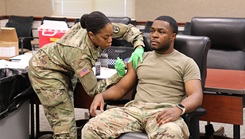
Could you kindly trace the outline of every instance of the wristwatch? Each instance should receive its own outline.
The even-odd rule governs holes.
[[[181,114],[182,116],[185,112],[185,106],[184,106],[181,104],[177,104],[176,106],[180,109],[182,110],[182,114]]]

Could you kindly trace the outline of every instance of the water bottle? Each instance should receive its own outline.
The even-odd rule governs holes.
[[[99,61],[98,60],[95,64],[95,72],[96,76],[100,75],[101,67],[101,62]]]

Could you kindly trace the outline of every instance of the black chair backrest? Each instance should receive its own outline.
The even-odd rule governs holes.
[[[149,33],[150,31],[150,29],[153,23],[153,21],[146,21],[145,26],[143,32],[145,32]]]
[[[8,27],[12,27],[16,29],[16,31],[18,38],[23,37],[29,37],[28,39],[24,39],[24,40],[23,44],[24,48],[31,50],[32,50],[31,42],[29,41],[33,40],[32,30],[33,20],[34,19],[33,16],[18,16],[12,15],[14,16],[10,16],[8,21],[5,26]],[[19,42],[19,47],[21,47],[21,45],[22,45],[20,41]]]
[[[80,18],[76,18],[74,21],[74,25],[79,22],[80,22]]]
[[[17,16],[13,15],[9,17],[8,22],[9,23],[15,23],[19,24],[24,23],[33,23],[34,17],[32,16]]]
[[[180,52],[192,58],[197,64],[200,70],[202,82],[202,86],[204,89],[206,79],[207,71],[207,56],[209,48],[210,48],[211,42],[209,38],[204,36],[197,36],[181,35],[177,35],[176,39],[175,40],[174,48]]]
[[[126,25],[130,23],[131,22],[131,18],[127,17],[108,17],[108,18],[111,22],[118,23],[126,24]]]
[[[244,40],[245,32],[245,18],[239,18],[211,17],[193,17],[191,21],[191,35],[200,36],[205,36],[209,37],[212,43],[211,47],[209,48],[213,49],[232,50],[241,50],[245,52],[245,38]]]
[[[228,69],[241,70],[245,70],[245,38],[244,40],[245,32],[245,18],[238,18],[218,17],[193,17],[191,21],[191,35],[198,36],[205,36],[209,37],[211,41],[211,45],[210,50],[208,54],[207,64],[208,68]]]
[[[191,35],[191,22],[186,22],[184,26],[184,30],[183,30],[182,34],[187,35]]]

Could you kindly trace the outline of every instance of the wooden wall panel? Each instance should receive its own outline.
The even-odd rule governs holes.
[[[197,16],[212,16],[219,17],[217,16],[226,17],[245,17],[245,0],[238,0],[234,1],[228,0],[214,0],[216,1],[210,0],[135,0],[135,18],[137,21],[141,21],[154,20],[157,16],[164,15],[168,15],[172,16],[180,23],[187,22],[185,21],[190,21],[192,17]],[[0,15],[23,15],[44,16],[44,15],[48,16],[52,15],[52,0],[11,0],[0,0]]]
[[[6,15],[19,15],[26,16],[30,15],[37,16],[44,16],[44,15],[48,16],[52,15],[52,0],[5,0],[6,2]]]
[[[245,1],[243,0],[238,0],[234,1],[228,0],[136,0],[135,5],[135,10],[136,20],[140,21],[153,20],[157,17],[161,15],[169,15],[173,17],[178,21],[176,22],[183,22],[190,21],[193,16],[208,16],[235,17],[245,17]]]

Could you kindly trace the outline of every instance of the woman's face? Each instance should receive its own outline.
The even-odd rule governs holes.
[[[105,25],[105,27],[100,30],[97,34],[93,34],[92,32],[89,32],[89,36],[94,45],[100,47],[102,49],[103,49],[107,48],[111,46],[112,42],[113,27],[111,23],[109,23]]]

